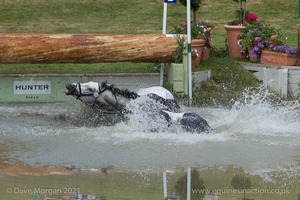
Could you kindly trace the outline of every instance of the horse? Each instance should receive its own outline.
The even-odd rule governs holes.
[[[85,104],[96,106],[104,112],[110,113],[115,112],[126,113],[126,106],[130,101],[142,96],[147,96],[154,100],[160,104],[166,107],[167,110],[174,111],[178,111],[180,107],[178,102],[174,98],[171,92],[163,87],[159,86],[150,87],[146,88],[142,88],[135,91],[131,91],[127,89],[120,89],[116,87],[112,84],[107,83],[107,81],[100,83],[95,82],[79,83],[70,83],[66,84],[65,93],[67,95],[71,95],[75,97],[81,101]]]
[[[105,81],[101,83],[94,82],[80,83],[70,83],[66,84],[65,93],[67,95],[72,95],[85,104],[91,107],[93,111],[100,111],[100,113],[106,115],[113,114],[108,121],[110,122],[114,121],[117,116],[123,116],[127,113],[131,113],[126,108],[130,101],[134,100],[140,97],[148,97],[158,103],[158,105],[152,105],[148,106],[152,110],[147,110],[154,118],[158,115],[162,116],[167,122],[168,126],[175,124],[179,124],[185,131],[194,132],[210,132],[212,129],[204,118],[195,113],[178,113],[180,107],[171,92],[163,87],[159,86],[138,89],[134,91],[131,91],[127,89],[120,89],[111,84],[110,84]]]

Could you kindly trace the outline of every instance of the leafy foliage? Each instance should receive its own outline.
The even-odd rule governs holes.
[[[246,19],[245,18],[248,12],[246,9],[246,0],[234,0],[232,1],[240,4],[240,8],[241,9],[237,10],[238,19],[236,20],[234,20],[228,23],[230,25],[237,25],[242,24],[244,23]]]
[[[202,2],[202,0],[191,0],[191,9],[193,13],[193,22],[195,23],[197,21],[196,12],[200,9],[200,5]],[[181,4],[185,6],[186,8],[187,4],[187,0],[179,0]]]
[[[177,39],[178,49],[177,47],[177,52],[176,56],[174,60],[175,60],[175,63],[181,63],[183,62],[183,58],[184,46],[185,38],[180,36],[178,36]]]

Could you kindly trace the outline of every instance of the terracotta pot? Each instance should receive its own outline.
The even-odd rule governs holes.
[[[263,50],[261,54],[261,58],[260,63],[268,65],[277,66],[291,66],[295,65],[298,59],[298,55],[294,55],[283,53],[274,52],[265,50]]]
[[[192,54],[192,67],[195,67],[199,65],[201,60],[202,52],[205,45],[205,40],[203,39],[192,39],[191,44],[192,48],[192,52],[193,51],[197,50],[198,56],[193,56]]]
[[[204,61],[208,59],[210,54],[210,49],[206,47],[204,47],[203,50],[202,54],[201,59],[202,60]]]
[[[241,54],[242,48],[238,43],[238,35],[241,34],[241,30],[242,30],[246,27],[237,25],[236,26],[232,25],[224,25],[224,27],[227,32],[227,41],[229,53],[229,57],[234,58],[243,58],[243,56]]]
[[[252,57],[250,53],[254,47],[252,46],[248,46],[250,47],[247,47],[249,55],[250,61],[253,62],[259,62],[259,61],[256,57]]]

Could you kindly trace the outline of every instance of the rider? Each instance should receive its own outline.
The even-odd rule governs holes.
[[[164,110],[160,112],[165,118],[168,122],[169,126],[174,123],[179,124],[180,124],[183,129],[190,132],[199,132],[197,133],[205,132],[207,133],[213,130],[210,126],[207,121],[197,114],[195,113],[175,113]]]

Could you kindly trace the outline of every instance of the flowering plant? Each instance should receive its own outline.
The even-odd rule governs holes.
[[[258,62],[260,59],[260,58],[262,50],[263,50],[269,46],[269,42],[267,41],[262,41],[262,43],[258,37],[256,40],[256,45],[252,48],[253,49],[249,51],[251,52],[248,52],[250,57],[252,57],[256,59]]]
[[[272,51],[281,53],[294,54],[292,55],[298,54],[298,47],[292,47],[289,45],[273,45],[275,46],[271,46],[270,49]]]
[[[268,48],[273,45],[280,45],[284,44],[284,40],[286,39],[280,30],[276,27],[271,26],[267,23],[263,21],[256,21],[246,26],[238,37],[239,41],[239,43],[243,48],[242,54],[246,57],[250,55],[250,57],[254,57],[258,60],[260,59],[260,55],[262,50]],[[253,47],[251,51],[252,52],[248,52],[248,47]]]
[[[193,49],[191,53],[192,53],[192,57],[194,58],[199,57],[199,54],[197,49]]]
[[[194,39],[207,39],[207,30],[208,26],[201,20],[200,19],[198,23],[192,23],[191,26],[191,37]],[[185,20],[184,22],[181,26],[177,27],[174,27],[174,31],[173,29],[172,33],[179,34],[187,34],[187,23]]]
[[[257,21],[258,17],[258,16],[253,13],[248,13],[247,16],[246,20],[248,23],[255,22]]]
[[[192,39],[203,39],[206,41],[205,45],[207,48],[211,48],[210,35],[211,37],[211,29],[214,28],[214,25],[206,20],[200,20],[196,23],[192,23],[191,26],[191,35]],[[187,34],[187,22],[185,21],[182,25],[178,27],[174,27],[172,33],[177,34]]]

